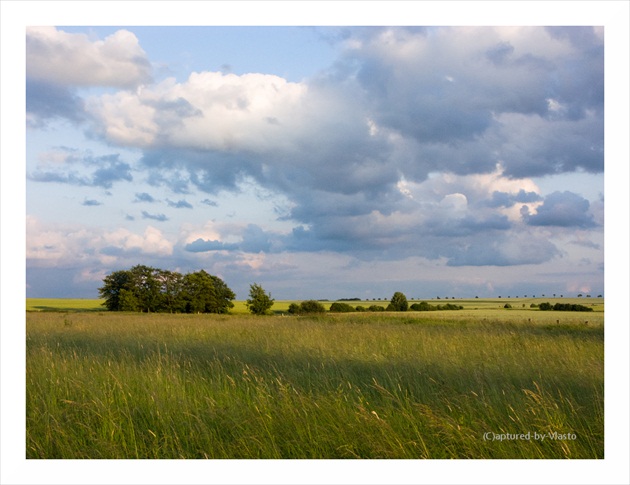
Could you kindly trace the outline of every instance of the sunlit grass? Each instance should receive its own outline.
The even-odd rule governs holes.
[[[316,317],[277,317],[93,313],[27,313],[27,456],[33,458],[603,458],[603,320],[581,321],[583,315],[561,324],[520,317],[475,319],[457,311],[402,315],[358,314]],[[568,440],[491,441],[483,438],[486,433],[527,433],[568,434],[576,438]],[[555,312],[529,312],[539,317]]]

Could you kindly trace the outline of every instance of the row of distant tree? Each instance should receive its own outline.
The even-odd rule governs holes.
[[[136,265],[130,269],[116,271],[105,277],[102,286],[99,290],[100,297],[104,299],[104,306],[110,311],[130,311],[184,313],[228,313],[234,305],[235,293],[218,277],[210,274],[203,270],[185,274],[142,265]],[[448,303],[441,305],[431,305],[426,302],[415,303],[410,306],[405,295],[401,292],[395,292],[387,307],[373,305],[367,308],[360,306],[354,307],[345,302],[361,300],[357,298],[342,299],[332,304],[329,311],[334,312],[367,311],[405,311],[460,310],[462,306]],[[255,283],[250,286],[249,298],[246,303],[250,313],[261,315],[269,313],[274,301],[268,293],[259,285]],[[292,314],[322,313],[326,311],[322,304],[314,300],[309,300],[299,303],[292,303],[287,311]],[[558,303],[552,307],[548,302],[540,305],[541,310],[585,311],[578,305],[570,306]]]

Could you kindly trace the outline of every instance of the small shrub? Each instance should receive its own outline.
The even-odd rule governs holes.
[[[353,307],[347,303],[339,302],[334,302],[331,306],[329,311],[332,312],[343,312],[343,313],[356,311],[354,307]]]
[[[435,308],[431,306],[431,305],[424,301],[423,301],[419,303],[415,303],[411,305],[410,309],[414,311],[429,311],[435,309]]]
[[[504,306],[504,308],[509,309],[513,308],[512,307],[512,305],[508,303],[507,302]]]
[[[297,313],[301,314],[318,313],[323,313],[326,311],[323,305],[319,302],[315,300],[308,300],[300,303],[299,308]]]
[[[371,312],[381,312],[385,311],[385,308],[383,306],[379,305],[370,305],[367,310]]]

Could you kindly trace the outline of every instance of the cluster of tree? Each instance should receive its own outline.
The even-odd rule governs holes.
[[[415,303],[410,306],[410,309],[414,311],[426,311],[449,310],[460,310],[464,308],[463,306],[449,303],[443,305],[437,304],[439,305],[431,305],[424,301],[419,303]]]
[[[593,311],[593,308],[582,305],[577,304],[563,303],[557,303],[552,306],[549,302],[539,303],[539,309],[543,311],[549,311],[553,310],[558,311],[568,311],[589,312]]]
[[[105,300],[103,304],[109,311],[169,312],[174,313],[226,313],[235,305],[231,302],[235,297],[233,291],[219,278],[209,274],[203,270],[183,275],[177,272],[159,269],[143,265],[137,265],[128,270],[116,271],[105,277],[103,286],[98,290],[101,298]]]
[[[296,303],[292,303],[289,305],[288,312],[295,315],[312,314],[316,314],[323,313],[327,310],[319,301],[313,300],[302,301],[299,305]]]

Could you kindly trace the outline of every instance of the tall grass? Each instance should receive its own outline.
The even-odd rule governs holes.
[[[113,314],[103,313],[27,313],[27,457],[34,458],[603,458],[603,323],[577,321],[554,326],[545,322],[456,319],[440,316],[348,315],[313,317],[254,317],[250,316]],[[493,440],[507,434],[529,434],[533,438]],[[533,439],[534,434],[553,436],[557,438]]]

